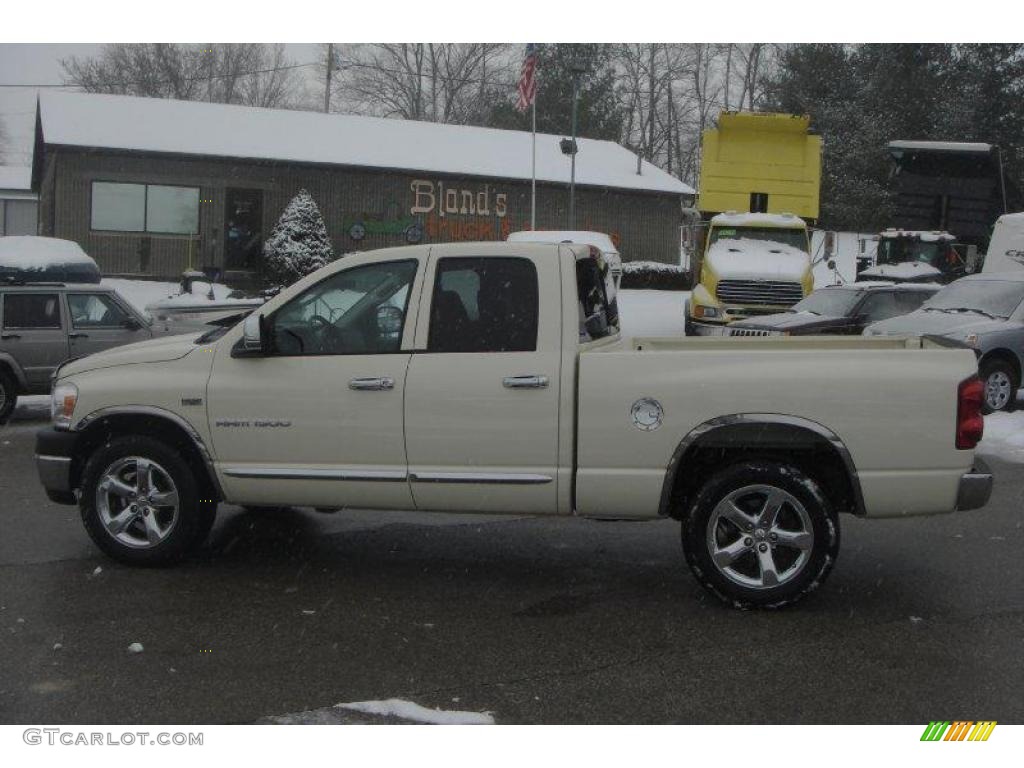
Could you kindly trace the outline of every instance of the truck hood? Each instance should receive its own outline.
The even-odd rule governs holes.
[[[62,366],[59,373],[61,378],[93,370],[131,364],[164,362],[182,358],[197,348],[195,340],[199,334],[192,333],[184,335],[167,336],[114,348],[76,359]]]
[[[945,312],[919,309],[909,314],[874,323],[867,327],[866,335],[943,335],[960,336],[969,332],[982,334],[1006,329],[1007,321],[1003,319],[993,319],[974,312]]]
[[[795,311],[761,316],[731,323],[729,327],[776,331],[797,332],[808,334],[827,331],[828,329],[845,327],[853,323],[850,319],[845,317],[825,316],[803,311]]]
[[[810,266],[810,258],[808,254],[794,247],[779,243],[741,238],[719,240],[710,247],[705,256],[706,263],[720,279],[759,279],[786,281],[802,281]]]

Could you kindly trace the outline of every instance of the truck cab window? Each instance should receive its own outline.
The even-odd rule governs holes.
[[[341,271],[324,280],[293,299],[271,317],[273,353],[284,356],[317,355],[377,354],[395,352],[400,349],[411,285],[416,273],[418,263],[415,259],[372,264]]]
[[[618,324],[617,309],[614,302],[608,302],[606,286],[597,261],[592,258],[584,258],[576,261],[576,273],[579,304],[579,341],[591,341],[618,333]]]
[[[428,347],[429,352],[509,352],[532,351],[536,349],[539,303],[539,291],[536,269],[530,260],[522,258],[507,258],[452,257],[439,259],[431,305]]]

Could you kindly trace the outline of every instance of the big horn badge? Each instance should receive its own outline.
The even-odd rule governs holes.
[[[652,398],[641,398],[633,403],[631,410],[631,418],[634,426],[643,431],[652,431],[658,429],[663,422],[664,412],[663,408],[659,402]]]

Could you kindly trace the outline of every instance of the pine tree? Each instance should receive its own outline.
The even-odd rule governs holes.
[[[307,190],[301,189],[288,205],[264,245],[263,253],[268,277],[282,285],[288,285],[326,265],[334,258],[331,242],[318,206]]]

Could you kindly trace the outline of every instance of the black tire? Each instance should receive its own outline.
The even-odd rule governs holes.
[[[690,316],[690,309],[689,302],[684,302],[684,336],[692,336],[696,335],[692,323]]]
[[[1014,366],[1009,361],[999,358],[983,361],[980,367],[979,374],[984,386],[983,399],[983,413],[988,414],[1000,411],[1014,411],[1017,391],[1020,387],[1020,378]],[[1008,386],[1008,395],[1006,391]]]
[[[699,492],[682,524],[682,543],[685,559],[699,582],[719,599],[737,608],[779,608],[796,602],[815,590],[825,581],[837,558],[839,546],[839,526],[835,510],[818,484],[797,467],[773,461],[759,460],[726,467],[711,477]],[[775,525],[769,528],[758,523],[758,511],[767,507],[767,491],[783,498]],[[723,516],[718,505],[731,498],[742,513],[742,526]],[[712,547],[716,547],[720,558],[736,557],[727,565],[715,564]],[[770,573],[778,570],[777,583],[772,584]],[[761,563],[769,563],[767,571]]]
[[[109,556],[123,563],[139,566],[165,566],[179,561],[202,543],[212,526],[216,511],[216,500],[205,497],[202,488],[185,458],[174,448],[159,440],[139,435],[129,435],[116,438],[97,449],[88,459],[83,470],[79,507],[85,528],[96,545]],[[133,458],[144,459],[154,464],[164,478],[172,482],[177,494],[177,507],[172,521],[167,507],[159,508],[167,527],[164,537],[155,543],[144,543],[133,546],[119,539],[104,525],[103,514],[109,514],[100,499],[100,483],[113,467],[125,462],[130,474]],[[136,521],[126,528],[125,535],[141,537],[147,527],[141,517],[136,516]],[[148,501],[139,505],[147,508]],[[154,520],[159,512],[153,510]],[[128,511],[127,503],[121,512]]]
[[[13,413],[16,406],[18,394],[17,383],[13,378],[6,370],[0,369],[0,425],[6,424]]]

